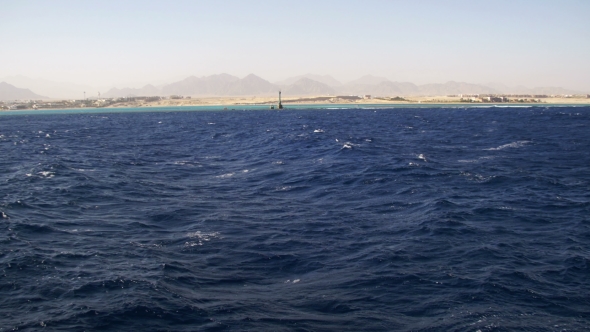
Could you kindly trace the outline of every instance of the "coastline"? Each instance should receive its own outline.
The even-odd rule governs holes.
[[[404,97],[403,100],[392,100],[396,98],[347,99],[349,98],[322,96],[303,96],[297,97],[283,98],[282,102],[285,107],[292,105],[385,105],[448,104],[471,105],[494,105],[498,102],[462,102],[460,97],[434,96]],[[265,106],[277,105],[278,100],[273,97],[209,97],[203,98],[168,99],[149,102],[141,101],[123,102],[113,105],[108,106],[108,108],[131,107],[156,107],[179,106]],[[502,102],[501,105],[546,104],[563,104],[590,105],[590,98],[545,98],[538,102]]]
[[[538,101],[494,102],[473,102],[462,100],[458,97],[440,96],[431,96],[383,98],[373,98],[361,99],[355,96],[341,96],[337,97],[329,96],[303,96],[297,97],[283,98],[282,102],[286,109],[290,107],[297,108],[318,107],[316,108],[383,107],[421,107],[425,106],[434,107],[494,107],[537,106],[590,106],[590,98],[573,98],[559,97],[538,99]],[[47,112],[63,110],[97,112],[103,110],[110,112],[119,109],[147,110],[160,108],[183,109],[188,107],[211,108],[217,110],[255,109],[270,109],[279,102],[275,97],[215,97],[193,98],[188,97],[180,99],[165,99],[150,101],[141,100],[125,101],[118,102],[107,106],[79,107],[26,108],[22,109],[0,109],[0,114],[27,112]]]

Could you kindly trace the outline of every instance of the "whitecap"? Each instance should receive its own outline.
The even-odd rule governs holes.
[[[48,178],[52,178],[55,174],[55,173],[48,171],[41,171],[43,172],[39,172],[37,173],[44,177]]]
[[[198,167],[203,167],[199,164],[201,163],[190,161],[184,160],[181,160],[173,162],[174,165],[186,166],[193,167],[197,166]]]
[[[492,148],[486,149],[484,150],[493,151],[502,150],[508,148],[519,148],[531,142],[532,141],[518,141],[502,145],[495,148]]]
[[[324,130],[322,129],[316,129],[315,128],[314,133],[324,133]]]
[[[73,169],[80,172],[93,172],[96,170],[94,169]]]
[[[236,174],[233,172],[231,173],[229,173],[217,176],[217,178],[228,178],[233,176]]]
[[[464,159],[458,160],[458,162],[463,163],[475,163],[479,162],[483,160],[493,159],[496,157],[492,156],[483,156],[485,157],[480,157],[476,159]]]
[[[184,245],[185,247],[202,246],[204,242],[208,242],[212,239],[221,238],[219,232],[214,232],[204,233],[200,231],[195,231],[197,232],[191,232],[186,234],[187,237],[191,239],[195,239],[197,241],[187,241]]]

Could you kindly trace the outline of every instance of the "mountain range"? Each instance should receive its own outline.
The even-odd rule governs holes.
[[[162,86],[158,94],[155,87],[151,85],[138,89],[112,89],[105,93],[104,97],[117,97],[159,95],[166,96],[170,95],[199,96],[256,96],[275,95],[278,90],[282,90],[284,96],[335,95],[361,95],[365,94],[383,96],[435,96],[457,94],[508,94],[512,93],[525,94],[579,94],[579,92],[557,87],[540,87],[531,89],[521,86],[513,88],[500,84],[483,85],[450,81],[445,83],[417,85],[409,82],[393,82],[384,77],[368,75],[344,84],[328,75],[320,75],[308,74],[292,77],[274,84],[253,74],[240,78],[227,74],[214,75],[201,77],[191,76],[183,80]]]
[[[444,83],[418,85],[408,82],[395,82],[383,77],[368,75],[346,83],[342,83],[328,75],[307,74],[293,77],[273,83],[253,74],[241,78],[224,73],[201,77],[191,76],[179,81],[159,86],[149,84],[139,88],[112,88],[100,96],[106,98],[113,98],[139,96],[167,96],[174,95],[203,97],[212,96],[271,96],[282,90],[284,96],[337,95],[411,96],[434,96],[464,94],[579,94],[580,92],[558,87],[539,87],[531,89],[523,86],[511,87],[498,83],[490,83],[485,85],[451,81]],[[22,76],[9,77],[0,87],[0,100],[29,99],[50,99],[35,93],[28,89],[20,88],[15,86],[28,87],[34,86],[36,91],[40,91],[54,99],[81,99],[83,91],[94,91],[98,89],[88,86],[29,79]]]

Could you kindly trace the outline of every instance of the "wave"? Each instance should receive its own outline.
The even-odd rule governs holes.
[[[491,148],[485,149],[483,150],[494,151],[503,150],[509,148],[519,148],[531,143],[531,141],[523,140],[521,141],[517,141],[499,146],[495,148]]]

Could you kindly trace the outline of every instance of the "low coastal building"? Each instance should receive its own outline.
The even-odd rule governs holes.
[[[9,110],[18,110],[27,109],[27,105],[23,104],[13,104],[8,107]]]

